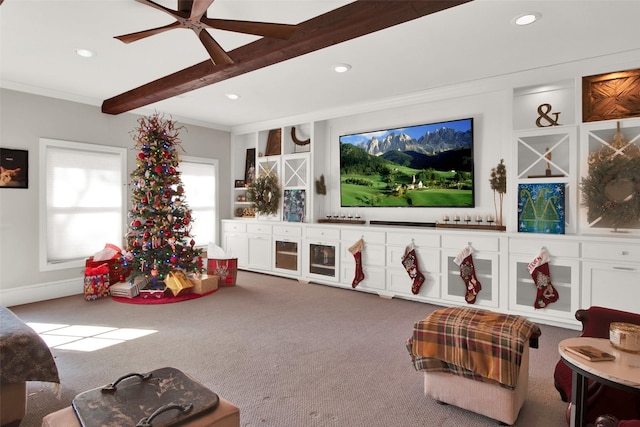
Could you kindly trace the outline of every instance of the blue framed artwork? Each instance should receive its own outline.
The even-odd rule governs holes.
[[[305,204],[305,190],[297,189],[293,189],[291,190],[284,190],[283,213],[283,220],[289,222],[304,222]]]
[[[565,234],[565,183],[536,183],[534,184],[518,184],[518,231],[521,232],[555,234]]]

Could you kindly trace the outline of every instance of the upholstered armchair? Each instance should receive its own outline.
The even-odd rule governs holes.
[[[640,395],[627,392],[589,380],[587,407],[587,419],[590,423],[594,423],[595,419],[602,414],[610,414],[620,419],[628,420],[635,419],[640,419]],[[577,310],[574,317],[582,323],[582,337],[609,338],[609,327],[612,322],[622,322],[640,324],[640,314],[633,313],[596,306],[593,306],[586,310]],[[555,367],[554,376],[554,384],[559,393],[562,400],[568,403],[571,399],[572,371],[561,359]]]

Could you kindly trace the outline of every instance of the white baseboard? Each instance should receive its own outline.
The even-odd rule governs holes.
[[[9,307],[69,296],[83,294],[83,276],[76,278],[53,282],[7,289],[0,289],[0,306]]]

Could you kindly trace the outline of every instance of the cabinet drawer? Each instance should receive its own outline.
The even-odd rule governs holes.
[[[405,233],[387,232],[387,243],[391,245],[396,245],[405,247],[412,242],[418,247],[425,247],[440,248],[440,235],[438,234]]]
[[[240,222],[225,222],[224,225],[224,231],[227,232],[246,232],[246,223]]]
[[[595,243],[590,242],[582,244],[582,254],[583,258],[599,260],[606,260],[618,262],[640,262],[640,246],[614,243]]]
[[[386,253],[386,249],[384,245],[374,245],[376,244],[368,245],[365,241],[365,245],[361,253],[362,255],[362,265],[384,267],[385,265]],[[342,258],[347,263],[354,263],[354,256],[349,250],[350,245],[342,244]]]
[[[302,233],[302,231],[301,227],[286,226],[282,226],[276,225],[277,226],[273,226],[273,234],[276,235],[296,237],[300,237]]]
[[[475,250],[490,251],[495,252],[499,251],[499,239],[497,238],[471,235],[461,236],[448,236],[446,235],[442,237],[442,248],[460,249],[461,250],[470,245]]]
[[[361,238],[364,240],[365,244],[370,243],[374,243],[385,244],[385,233],[381,231],[373,231],[365,230],[359,229],[361,230],[342,230],[341,234],[341,238],[345,243],[349,243],[353,244]]]
[[[540,239],[526,239],[512,238],[509,243],[510,253],[516,253],[530,255],[533,257],[538,255],[542,247],[546,247],[551,257],[568,257],[575,258],[579,257],[579,242],[561,241],[551,241]]]
[[[314,228],[308,227],[306,230],[306,237],[312,239],[323,239],[338,240],[340,235],[340,230],[336,228],[337,229],[323,228]]]
[[[247,227],[247,232],[252,233],[267,234],[271,234],[272,232],[272,225],[262,224],[248,224]]]

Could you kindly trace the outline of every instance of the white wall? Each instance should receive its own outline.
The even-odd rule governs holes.
[[[138,114],[124,114],[116,116],[103,114],[97,107],[4,89],[0,89],[0,147],[29,150],[29,189],[0,189],[0,304],[7,306],[59,297],[82,292],[82,270],[76,269],[40,272],[38,268],[38,254],[39,238],[38,221],[39,173],[39,138],[45,138],[123,147],[133,150],[127,153],[129,172],[135,168],[135,152],[132,133],[137,127]],[[230,198],[230,133],[182,123],[176,120],[177,124],[185,127],[179,134],[184,150],[183,155],[219,159],[219,212],[224,217],[229,211],[228,202]],[[106,242],[96,242],[97,250],[101,249]]]

